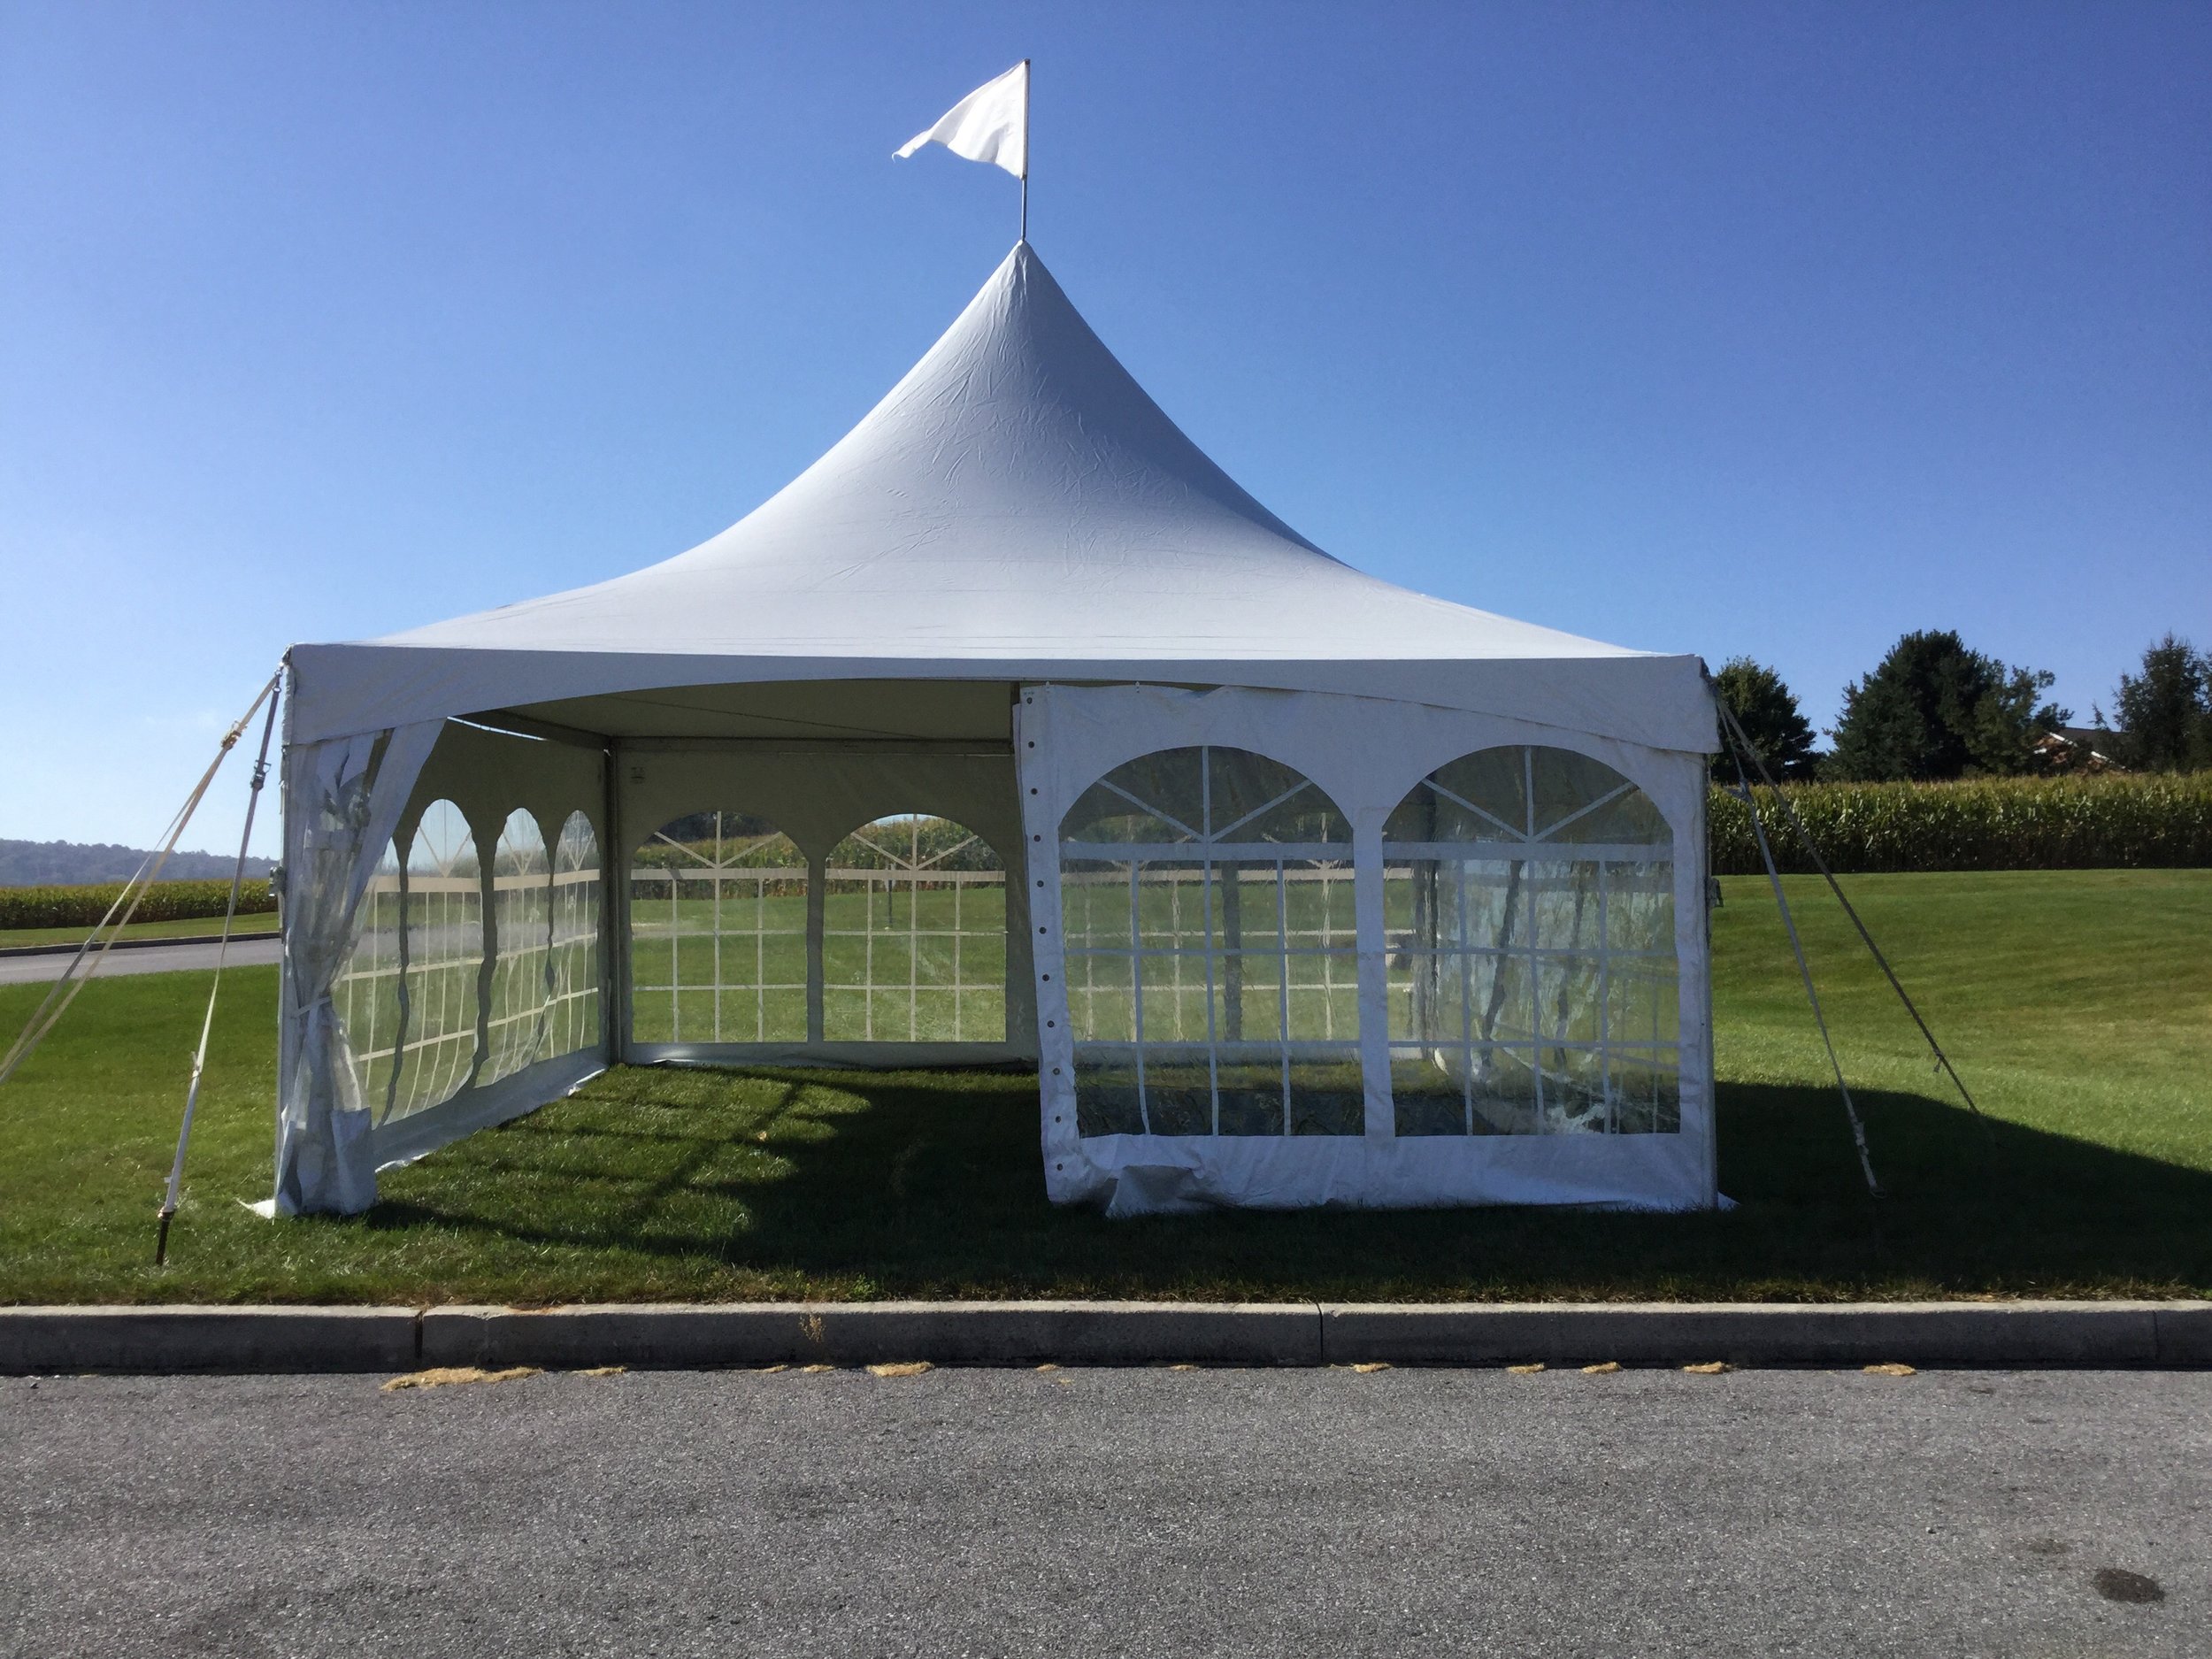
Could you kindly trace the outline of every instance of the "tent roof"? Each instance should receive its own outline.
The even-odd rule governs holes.
[[[1709,748],[1712,720],[1694,658],[1640,654],[1425,596],[1360,573],[1323,552],[1256,503],[1179,430],[1099,341],[1026,242],[1017,246],[946,334],[860,424],[796,480],[728,530],[680,556],[620,578],[355,645],[296,647],[295,741],[430,718],[661,687],[816,679],[1142,679],[1353,691],[1493,710],[1672,748]]]

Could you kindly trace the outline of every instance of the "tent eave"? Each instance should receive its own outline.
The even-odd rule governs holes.
[[[291,741],[316,741],[405,725],[585,697],[703,686],[868,680],[1070,681],[1241,687],[1259,690],[1322,691],[1489,713],[1664,749],[1711,754],[1717,749],[1713,708],[1701,660],[1694,656],[1611,652],[1585,656],[1421,657],[1092,657],[1068,654],[788,655],[488,649],[370,643],[297,644],[288,655],[295,676]]]

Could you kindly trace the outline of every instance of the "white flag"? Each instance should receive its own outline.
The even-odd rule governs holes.
[[[1026,163],[1028,61],[1025,61],[966,96],[929,129],[915,136],[896,152],[898,158],[908,158],[926,143],[938,142],[964,158],[996,165],[1016,176],[1025,179]]]

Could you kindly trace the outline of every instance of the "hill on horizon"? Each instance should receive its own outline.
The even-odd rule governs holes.
[[[42,842],[0,838],[0,886],[69,886],[128,880],[149,856],[148,850],[111,844],[81,844],[61,841]],[[180,849],[171,854],[161,872],[163,879],[228,879],[236,864],[235,856]],[[244,864],[248,876],[267,875],[273,861],[266,857],[249,857]]]

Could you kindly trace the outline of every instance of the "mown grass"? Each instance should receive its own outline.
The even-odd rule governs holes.
[[[823,954],[825,1034],[829,1041],[1000,1041],[1005,1040],[1005,910],[1002,887],[887,887],[871,893],[834,882],[825,896]],[[807,902],[803,895],[759,896],[740,888],[722,900],[648,897],[633,901],[633,1038],[639,1042],[748,1041],[803,1042],[807,1026]]]
[[[1715,925],[1723,1185],[1740,1208],[1686,1217],[1531,1210],[1223,1215],[1118,1223],[1043,1201],[1032,1076],[616,1071],[568,1100],[385,1177],[382,1202],[365,1217],[270,1225],[240,1207],[268,1190],[273,969],[244,970],[228,980],[188,1191],[165,1273],[151,1269],[152,1211],[170,1150],[206,977],[186,973],[95,982],[50,1045],[0,1095],[0,1300],[381,1301],[1095,1295],[1162,1297],[1795,1299],[2212,1294],[2212,871],[1866,876],[1847,880],[1987,1113],[1986,1131],[1952,1101],[1841,919],[1809,879],[1789,883],[1889,1197],[1867,1197],[1764,882],[1731,879]],[[19,1025],[41,987],[0,987],[0,1031]]]

